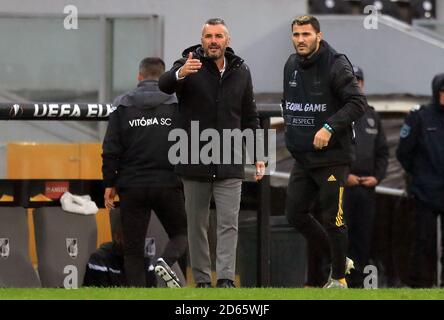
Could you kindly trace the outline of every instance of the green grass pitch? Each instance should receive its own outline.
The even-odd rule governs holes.
[[[444,289],[378,289],[374,290],[354,289],[343,290],[337,289],[313,289],[291,288],[264,288],[206,289],[184,288],[179,289],[157,288],[150,289],[122,288],[84,288],[67,290],[65,289],[20,289],[2,288],[0,291],[0,300],[6,300],[10,299],[19,300],[50,300],[54,299],[83,300],[203,300],[318,300],[400,300],[408,299],[431,300],[444,300]]]

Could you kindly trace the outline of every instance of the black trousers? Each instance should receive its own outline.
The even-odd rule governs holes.
[[[171,266],[185,253],[187,246],[187,226],[183,192],[182,188],[152,187],[144,188],[123,188],[119,189],[120,206],[124,246],[124,265],[128,286],[144,287],[146,282],[144,267],[144,250],[146,234],[151,214],[151,210],[154,210],[169,237],[169,241],[161,255],[167,264]]]
[[[375,215],[375,204],[376,196],[374,188],[370,188],[362,186],[356,186],[352,187],[346,187],[344,195],[344,208],[348,229],[348,256],[354,261],[355,269],[347,280],[350,287],[362,287],[364,278],[363,270],[368,263],[370,256],[371,244]]]
[[[346,178],[349,172],[349,167],[344,165],[340,166],[324,167],[311,169],[305,168],[296,161],[291,173],[289,183],[287,190],[286,205],[286,215],[289,222],[292,225],[304,236],[307,241],[308,247],[308,257],[312,256],[312,252],[317,251],[322,257],[331,257],[332,267],[332,278],[337,279],[345,278],[345,264],[347,245],[347,228],[345,222],[343,207],[343,195]],[[322,225],[311,213],[312,206],[318,199],[320,208]]]
[[[315,243],[309,243],[307,253],[307,273],[306,279],[305,286],[312,287],[323,287],[326,283],[331,270],[331,257],[330,252],[323,252],[322,248]],[[317,200],[313,205],[312,209],[310,210],[311,214],[318,222],[322,223],[322,213],[320,209],[319,200]]]
[[[424,203],[419,200],[415,200],[415,208],[412,226],[412,233],[414,236],[410,252],[409,271],[409,281],[408,285],[414,287],[431,287],[437,285],[437,216],[441,215],[441,266],[444,266],[444,224],[443,222],[444,212],[439,212],[429,207]],[[440,285],[444,286],[444,269],[441,273]]]

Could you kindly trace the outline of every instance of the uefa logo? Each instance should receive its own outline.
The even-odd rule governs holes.
[[[295,87],[297,86],[297,82],[296,80],[298,71],[296,69],[293,73],[292,81],[291,79],[289,82],[289,86],[291,87]]]

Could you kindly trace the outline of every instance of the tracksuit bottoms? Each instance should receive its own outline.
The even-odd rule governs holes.
[[[344,218],[343,203],[343,198],[344,188],[349,171],[349,166],[344,165],[314,168],[305,168],[300,162],[296,161],[291,173],[287,190],[286,205],[286,215],[289,222],[292,225],[304,236],[307,241],[309,252],[317,252],[324,257],[331,258],[333,279],[340,279],[345,277],[345,264],[347,248],[347,229]],[[319,205],[322,216],[322,224],[313,217],[311,210],[315,201],[319,201]]]

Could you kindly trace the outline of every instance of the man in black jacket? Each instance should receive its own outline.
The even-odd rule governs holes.
[[[287,192],[286,215],[290,223],[297,228],[308,241],[308,250],[320,250],[325,257],[331,255],[332,263],[332,273],[325,287],[330,288],[346,288],[345,274],[346,270],[347,231],[345,223],[342,201],[344,189],[353,157],[351,123],[363,115],[366,107],[366,100],[359,88],[350,63],[344,55],[338,53],[323,40],[318,20],[312,16],[301,16],[292,21],[293,44],[297,52],[289,57],[284,69],[284,94],[282,105],[285,127],[287,148],[296,160],[291,174]],[[318,197],[323,220],[323,226],[309,213],[313,203]]]
[[[435,76],[432,82],[432,100],[430,104],[413,109],[406,118],[400,134],[400,140],[397,151],[397,157],[406,172],[410,175],[411,181],[409,188],[409,194],[413,196],[415,207],[413,228],[415,236],[412,247],[409,272],[410,280],[409,285],[413,287],[431,287],[437,283],[436,253],[437,231],[437,216],[441,215],[441,240],[444,245],[444,224],[442,218],[444,214],[444,80],[444,72]],[[441,287],[444,282],[444,272],[441,272]],[[441,265],[444,265],[444,254],[441,254]]]
[[[124,252],[123,248],[124,244],[121,224],[120,219],[120,213],[115,217],[110,217],[112,236],[112,241],[104,243],[91,255],[87,263],[83,286],[94,287],[123,287],[127,286],[126,277],[124,267]],[[155,245],[153,241],[146,247],[145,262],[146,287],[155,287],[157,283],[154,272],[153,259],[155,252]]]
[[[117,189],[119,195],[124,244],[124,267],[128,285],[143,287],[146,283],[145,274],[144,249],[145,237],[151,213],[154,210],[165,229],[170,239],[162,255],[158,260],[155,270],[170,287],[180,287],[179,279],[170,268],[185,252],[187,247],[186,222],[183,193],[180,180],[174,172],[174,168],[168,160],[168,152],[171,144],[168,140],[168,134],[176,125],[177,98],[161,92],[158,87],[158,79],[165,69],[164,62],[158,58],[145,58],[140,62],[138,80],[140,81],[136,89],[116,98],[114,105],[116,109],[110,116],[107,130],[103,144],[103,164],[102,169],[104,184],[106,188],[104,198],[107,209],[114,208],[114,197]]]
[[[378,114],[372,107],[368,107],[364,115],[354,122],[355,143],[354,145],[356,157],[351,166],[351,170],[347,180],[347,185],[344,195],[344,207],[348,229],[349,243],[348,256],[353,259],[355,265],[355,269],[347,280],[350,287],[363,287],[363,269],[367,265],[370,253],[375,213],[375,188],[385,176],[388,164],[389,153],[385,134]],[[362,91],[364,90],[364,75],[361,68],[354,66],[354,71],[358,84]]]
[[[353,129],[355,140],[353,147],[355,151],[355,159],[352,164],[344,193],[344,210],[347,223],[349,243],[348,248],[348,255],[354,263],[354,267],[347,278],[347,286],[352,287],[362,287],[364,277],[363,270],[368,263],[371,247],[371,242],[375,213],[375,188],[385,176],[388,164],[389,153],[385,134],[378,113],[369,105],[364,115],[353,123]],[[307,278],[306,285],[310,287],[322,286],[325,282],[325,277],[322,266],[323,257],[309,256]],[[361,90],[364,91],[364,75],[361,67],[353,66],[353,70]],[[319,219],[319,204],[313,210],[314,216]],[[310,254],[317,254],[316,250]]]
[[[213,149],[211,154],[217,158],[209,162],[202,159],[206,144],[198,140],[202,132],[210,130],[218,136],[212,138],[222,140],[223,134],[227,130],[246,129],[255,130],[259,128],[259,121],[253,94],[251,75],[247,66],[241,58],[235,55],[232,49],[228,47],[230,39],[224,20],[217,18],[206,21],[202,30],[201,44],[186,49],[183,53],[183,58],[175,62],[171,70],[160,77],[159,86],[162,91],[171,94],[175,91],[178,97],[182,128],[187,132],[188,144],[191,148],[188,158],[177,163],[176,170],[181,176],[184,186],[186,209],[188,220],[188,233],[191,265],[194,279],[198,287],[211,287],[211,265],[207,235],[209,220],[209,210],[210,200],[213,195],[216,204],[217,222],[217,244],[216,263],[217,287],[234,287],[235,265],[238,230],[238,214],[240,206],[241,184],[244,177],[244,164],[233,162],[233,155],[242,153],[242,146],[235,145],[234,149]],[[256,165],[257,172],[256,179],[261,179],[265,169],[264,163],[259,161]],[[224,155],[224,162],[219,158]],[[225,161],[227,154],[229,161]]]

